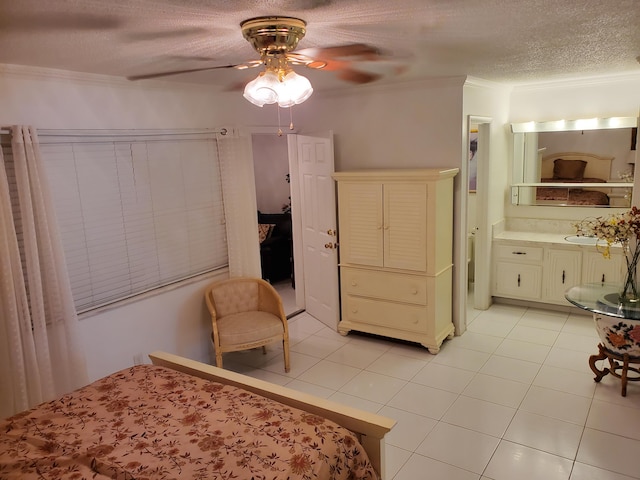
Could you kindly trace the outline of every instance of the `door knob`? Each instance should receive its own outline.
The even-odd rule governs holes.
[[[336,236],[337,233],[336,230],[330,229],[328,229],[327,232],[328,235],[332,236]]]
[[[337,244],[333,243],[329,242],[331,243],[327,243],[323,246],[328,249],[333,249],[337,247]]]

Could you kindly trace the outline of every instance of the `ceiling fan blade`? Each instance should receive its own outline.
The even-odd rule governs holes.
[[[45,29],[54,31],[65,30],[105,30],[114,29],[122,25],[123,21],[119,18],[114,16],[80,13],[17,13],[9,13],[0,15],[0,29],[17,31],[40,30]]]
[[[128,41],[153,41],[161,38],[167,40],[193,36],[203,36],[209,34],[209,30],[201,27],[193,27],[191,28],[185,28],[180,30],[164,31],[146,31],[132,32],[125,35]]]
[[[355,57],[361,60],[374,60],[377,58],[382,56],[382,52],[376,47],[360,43],[356,44],[351,44],[329,47],[316,47],[296,51],[300,54],[319,60],[344,59],[349,59],[353,60]]]
[[[337,74],[338,78],[352,83],[363,84],[372,82],[381,78],[381,75],[372,73],[364,72],[347,68],[340,70]]]
[[[181,74],[198,72],[202,71],[206,71],[218,69],[241,68],[251,68],[253,65],[246,63],[242,64],[235,64],[218,66],[197,68],[172,71],[149,74],[137,75],[127,77],[128,80],[136,81],[137,80],[151,79]]]

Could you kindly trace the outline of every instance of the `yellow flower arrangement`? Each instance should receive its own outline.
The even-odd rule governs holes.
[[[636,277],[637,264],[640,257],[640,209],[634,206],[628,211],[603,217],[588,218],[573,224],[576,230],[577,235],[595,237],[607,245],[595,244],[605,258],[610,258],[610,247],[614,244],[620,244],[625,255],[626,263],[625,279],[621,295],[622,299],[631,299],[635,300],[639,299]]]

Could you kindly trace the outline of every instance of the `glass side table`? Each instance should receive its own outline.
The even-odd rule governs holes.
[[[575,286],[565,292],[566,299],[574,305],[592,313],[595,325],[601,342],[598,346],[599,353],[589,357],[589,366],[596,376],[594,380],[598,382],[609,373],[616,377],[621,379],[622,396],[626,396],[627,381],[640,381],[640,369],[630,365],[635,364],[640,364],[640,302],[620,302],[618,292],[621,286],[614,284],[594,283]],[[605,359],[609,361],[609,367],[605,367],[601,370],[597,368],[596,362]],[[629,372],[639,375],[630,377]]]

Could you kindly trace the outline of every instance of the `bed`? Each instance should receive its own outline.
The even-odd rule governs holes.
[[[155,352],[150,355],[153,365],[139,365],[115,373],[51,402],[45,403],[0,422],[0,478],[41,479],[67,478],[162,479],[177,478],[200,479],[374,479],[384,477],[384,435],[393,427],[393,420],[239,374],[163,352]]]
[[[609,181],[613,157],[601,156],[589,153],[573,152],[562,152],[544,156],[541,161],[541,182],[550,184],[548,186],[536,188],[536,203],[543,204],[584,205],[602,206],[610,204],[609,189],[599,186]],[[579,184],[579,187],[569,187],[558,184]]]

